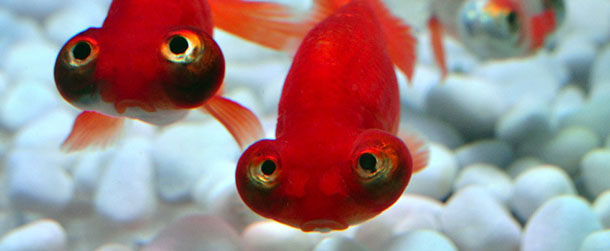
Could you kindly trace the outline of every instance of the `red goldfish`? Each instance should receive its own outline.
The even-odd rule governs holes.
[[[404,49],[401,55],[412,55],[415,42],[408,27],[390,15],[380,0],[339,1],[323,0],[317,1],[319,13],[334,13],[320,23],[307,34],[297,52],[285,81],[279,105],[279,113],[275,140],[261,140],[250,146],[243,154],[239,160],[236,172],[236,185],[241,198],[254,211],[263,216],[305,231],[318,231],[341,230],[374,217],[389,207],[400,197],[410,179],[412,173],[423,168],[427,161],[427,151],[422,142],[413,137],[408,138],[406,143],[396,136],[400,114],[398,86],[393,63],[407,67],[407,72],[411,72],[415,57],[402,57],[393,53]]]
[[[442,44],[442,35],[444,29],[459,40],[478,57],[485,59],[500,59],[527,55],[541,48],[549,35],[555,31],[564,18],[565,10],[563,0],[435,0],[431,4],[433,14],[428,23],[431,34],[431,40],[435,58],[445,76],[447,72],[444,51]]]
[[[260,2],[250,2],[238,0],[113,0],[102,28],[91,28],[76,35],[65,44],[58,55],[54,72],[56,85],[60,93],[68,102],[84,111],[76,119],[71,132],[62,146],[70,150],[79,150],[90,145],[106,145],[116,137],[122,127],[124,118],[136,119],[157,125],[166,125],[182,119],[190,109],[200,107],[224,124],[242,147],[262,136],[261,124],[253,113],[239,104],[216,95],[223,81],[225,68],[223,54],[212,37],[213,25],[263,45],[277,49],[286,48],[293,40],[302,38],[306,32],[301,24],[284,22],[280,19],[291,17],[288,9],[282,5]]]

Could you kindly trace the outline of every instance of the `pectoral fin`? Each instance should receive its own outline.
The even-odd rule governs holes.
[[[253,142],[264,137],[264,132],[261,124],[257,116],[248,109],[233,101],[219,96],[215,96],[202,106],[202,111],[211,115],[227,128],[242,149],[243,149]]]
[[[103,148],[113,143],[118,137],[123,126],[124,120],[123,118],[112,117],[93,111],[85,111],[78,115],[74,122],[72,130],[70,134],[61,146],[62,150],[70,152],[75,151],[79,151],[91,146],[94,146]]]

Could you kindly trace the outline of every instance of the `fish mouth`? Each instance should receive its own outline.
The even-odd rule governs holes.
[[[315,231],[319,232],[323,232],[323,233],[332,231],[333,230],[343,230],[347,228],[348,226],[339,222],[333,220],[323,219],[319,219],[315,220],[311,220],[304,223],[301,226],[302,231],[307,232]]]
[[[126,99],[128,100],[123,100],[116,102],[114,106],[116,110],[119,114],[123,114],[126,110],[128,108],[134,107],[138,107],[147,112],[155,112],[156,110],[153,106],[145,102],[134,100]]]

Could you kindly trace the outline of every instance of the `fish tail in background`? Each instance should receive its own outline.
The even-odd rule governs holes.
[[[398,133],[398,137],[403,140],[407,147],[411,155],[413,166],[413,173],[416,173],[422,170],[428,165],[429,159],[429,152],[427,144],[425,140],[422,136],[412,131],[403,129]]]
[[[555,30],[556,26],[556,22],[555,13],[551,10],[545,10],[539,14],[531,17],[530,22],[530,31],[531,39],[530,50],[534,50],[539,48],[543,46],[546,37]]]
[[[447,70],[445,54],[443,44],[443,28],[442,26],[436,17],[431,17],[428,22],[428,26],[430,34],[430,38],[434,56],[436,62],[441,69],[442,79],[444,80],[447,75]]]
[[[75,120],[72,130],[70,134],[61,146],[62,150],[69,152],[82,150],[90,146],[105,147],[117,140],[123,127],[124,119],[115,117],[108,116],[92,111],[83,111]]]
[[[252,1],[234,0],[209,0],[210,5],[215,26],[230,33],[270,48],[278,50],[295,50],[298,46],[303,38],[312,26],[304,21],[300,22],[295,20],[295,15],[291,9],[287,6],[276,3]]]
[[[264,132],[261,124],[257,116],[248,109],[233,101],[219,96],[214,96],[201,107],[202,112],[210,114],[222,124],[228,130],[238,143],[241,149],[245,149],[247,146],[255,141],[264,137]]]
[[[345,4],[352,1],[363,1],[369,4],[380,22],[386,43],[386,47],[393,63],[406,75],[409,80],[409,85],[412,78],[416,56],[415,48],[416,42],[415,38],[411,35],[411,27],[406,24],[399,18],[393,16],[381,0],[314,0],[315,7],[312,16],[316,19],[320,20],[333,13],[339,8]]]

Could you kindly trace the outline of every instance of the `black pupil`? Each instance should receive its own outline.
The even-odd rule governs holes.
[[[276,168],[276,166],[274,162],[270,160],[265,160],[262,165],[261,168],[262,173],[265,175],[269,175],[273,174]]]
[[[518,30],[517,21],[517,14],[513,11],[509,13],[507,17],[507,21],[511,30],[511,31],[515,32],[514,31]]]
[[[172,38],[169,44],[169,49],[170,47],[171,52],[177,55],[179,54],[183,54],[187,50],[189,45],[187,39],[181,36],[177,36],[173,38]]]
[[[88,43],[84,42],[78,42],[74,47],[72,51],[73,54],[75,59],[82,60],[83,60],[89,57],[91,53],[91,47]]]
[[[373,154],[369,153],[364,153],[360,156],[359,161],[359,165],[360,163],[361,168],[370,173],[374,173],[377,169],[376,168],[377,160],[376,158]]]

